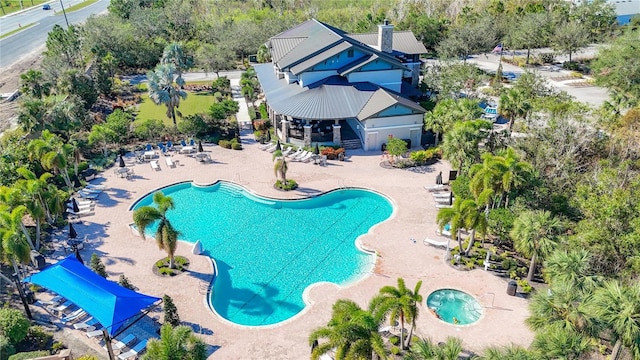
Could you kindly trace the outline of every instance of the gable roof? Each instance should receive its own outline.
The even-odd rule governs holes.
[[[296,118],[314,120],[329,120],[351,118],[366,119],[394,105],[405,106],[422,113],[427,111],[412,101],[379,86],[368,82],[350,83],[342,76],[332,76],[312,84],[306,87],[302,87],[298,84],[289,84],[286,79],[278,79],[271,64],[260,64],[254,66],[269,106],[278,113]]]
[[[393,31],[393,42],[392,44],[393,50],[401,53],[414,55],[427,53],[427,50],[423,43],[417,40],[411,31]],[[365,33],[363,34],[347,34],[346,36],[369,46],[374,47],[378,46],[378,33]]]

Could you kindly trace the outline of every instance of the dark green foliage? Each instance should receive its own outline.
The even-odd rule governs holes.
[[[232,146],[231,141],[227,140],[220,140],[218,143],[219,146],[223,148],[230,149],[231,149]]]
[[[275,186],[276,188],[281,190],[288,191],[296,189],[298,186],[297,182],[295,180],[287,179],[286,183],[283,183],[280,179],[276,181]]]
[[[90,267],[92,271],[93,271],[104,278],[108,278],[108,272],[107,274],[106,269],[100,258],[97,254],[93,253],[90,260]]]
[[[121,286],[131,290],[135,290],[136,289],[135,286],[132,285],[127,277],[123,274],[121,274],[118,281],[118,284]]]
[[[163,295],[164,311],[164,323],[169,324],[174,327],[179,326],[180,324],[180,320],[177,308],[173,302],[172,298],[167,295]]]
[[[267,110],[266,104],[265,103],[261,103],[258,109],[260,113],[261,119],[268,119],[269,117]]]
[[[215,120],[223,120],[228,118],[232,115],[235,115],[239,110],[239,104],[235,100],[229,99],[225,99],[218,103],[212,105],[209,109],[209,116]]]
[[[1,334],[0,335],[0,360],[7,360],[9,356],[15,353],[15,348],[12,344],[8,337]]]
[[[512,210],[504,208],[498,208],[490,210],[487,220],[487,225],[488,233],[496,238],[496,241],[500,244],[511,244],[509,233],[513,227],[513,223],[516,217]]]
[[[10,340],[12,344],[16,344],[23,340],[27,335],[30,323],[26,316],[20,310],[9,308],[2,308],[0,311],[0,333],[6,336]]]
[[[200,114],[185,116],[178,124],[178,130],[183,134],[190,136],[199,138],[204,136],[208,134],[211,130],[210,125],[206,122],[204,117]]]
[[[28,351],[48,349],[50,348],[53,341],[53,334],[48,332],[43,328],[39,326],[31,326],[28,330],[26,338],[17,346],[18,350],[23,351]]]
[[[230,81],[226,76],[222,76],[213,81],[212,86],[212,93],[214,93],[219,92],[223,97],[231,96],[231,86]]]
[[[398,138],[390,137],[387,142],[386,149],[386,150],[390,155],[395,156],[400,156],[406,153],[407,151],[407,143],[403,140]]]
[[[112,140],[117,143],[122,143],[128,138],[131,126],[133,120],[133,116],[126,112],[121,109],[116,109],[114,112],[107,116],[105,126],[113,132],[116,136],[116,138]]]
[[[37,351],[23,352],[15,354],[9,357],[8,360],[29,360],[35,358],[42,357],[50,355],[50,352],[45,350],[39,350]]]
[[[134,132],[136,136],[142,140],[152,141],[158,139],[162,134],[166,128],[164,124],[161,120],[153,119],[148,119],[139,124],[134,128]]]
[[[456,198],[468,199],[472,199],[474,197],[471,193],[469,184],[471,179],[465,175],[460,176],[460,174],[456,179],[450,183],[451,188]]]

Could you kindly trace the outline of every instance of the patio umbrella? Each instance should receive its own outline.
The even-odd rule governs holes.
[[[281,144],[279,139],[277,142],[276,149],[276,151],[281,151],[282,149]]]
[[[74,253],[75,257],[80,263],[84,265],[84,263],[81,257],[79,250],[77,246],[74,246]]]
[[[450,191],[449,200],[449,205],[452,205],[453,203],[453,191]]]
[[[316,155],[319,155],[320,153],[319,146],[317,142],[316,144],[313,152],[315,156]]]
[[[119,160],[119,167],[123,168],[127,166],[126,165],[123,159],[122,155],[120,155]]]
[[[69,236],[67,236],[71,239],[75,239],[77,237],[77,233],[73,226],[71,222],[69,222]],[[74,198],[74,202],[75,204],[75,200]]]
[[[266,141],[269,142],[271,141],[270,131],[268,130],[267,129],[266,137]]]
[[[204,152],[202,142],[203,141],[199,140],[198,145],[197,151],[200,152]]]
[[[77,212],[81,211],[79,209],[79,207],[75,198],[72,198],[72,208],[73,212],[77,213]]]
[[[443,183],[442,178],[442,170],[436,177],[435,181],[436,185],[441,185]]]

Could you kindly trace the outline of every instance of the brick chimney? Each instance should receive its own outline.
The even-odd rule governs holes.
[[[393,48],[393,25],[390,25],[388,20],[386,18],[383,25],[378,25],[378,47],[382,52],[391,53]]]

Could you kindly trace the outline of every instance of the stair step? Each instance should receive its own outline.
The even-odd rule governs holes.
[[[352,139],[354,140],[343,140],[342,143],[342,147],[346,149],[360,149],[362,145],[361,146],[360,140],[356,139]]]

